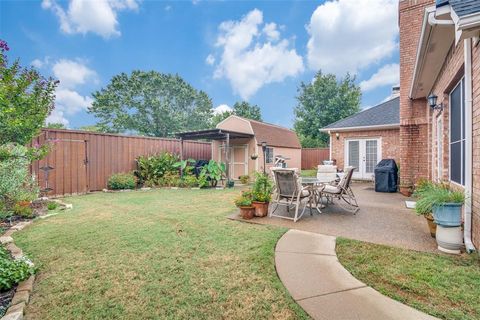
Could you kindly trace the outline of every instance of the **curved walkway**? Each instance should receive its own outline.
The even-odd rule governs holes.
[[[275,249],[275,263],[277,272],[281,280],[294,299],[312,318],[334,320],[361,319],[378,320],[395,319],[403,320],[414,319],[437,319],[385,296],[353,277],[338,261],[335,250],[335,237],[296,230],[288,230],[278,242]]]

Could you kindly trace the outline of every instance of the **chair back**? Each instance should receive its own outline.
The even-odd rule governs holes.
[[[340,187],[343,189],[348,189],[350,185],[352,178],[353,173],[355,169],[355,167],[347,167],[345,170],[344,176],[343,176],[338,185]]]
[[[295,195],[298,191],[298,177],[295,170],[282,168],[278,168],[273,171],[274,175],[275,179],[274,179],[276,186],[277,193],[281,196],[288,196],[290,197]]]
[[[321,182],[327,182],[327,183],[335,181],[337,178],[337,167],[332,165],[318,165],[317,172],[317,179]]]

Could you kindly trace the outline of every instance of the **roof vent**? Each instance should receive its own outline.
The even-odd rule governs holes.
[[[396,86],[392,86],[392,96],[396,96],[400,95],[400,86],[398,85],[394,85]]]

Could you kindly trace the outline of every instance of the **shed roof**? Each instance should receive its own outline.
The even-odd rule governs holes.
[[[382,128],[390,126],[398,126],[400,122],[399,109],[399,96],[391,99],[373,107],[363,110],[353,115],[328,125],[321,129],[321,131],[328,131],[338,129],[349,130],[347,129],[369,128],[373,128],[377,127]]]
[[[228,128],[228,119],[233,118],[240,119],[249,123],[252,130],[255,136],[256,140],[259,145],[264,141],[270,146],[276,147],[295,148],[301,148],[301,145],[297,135],[294,131],[284,127],[264,122],[254,120],[242,117],[236,115],[232,115],[223,121],[218,125],[224,128]]]

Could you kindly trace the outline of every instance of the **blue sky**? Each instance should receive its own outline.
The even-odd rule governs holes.
[[[7,41],[10,48],[9,59],[20,58],[22,65],[34,65],[42,74],[59,78],[62,84],[57,91],[57,110],[50,116],[50,121],[63,122],[72,128],[96,123],[96,119],[85,111],[91,100],[90,93],[107,85],[113,75],[134,70],[154,70],[165,73],[177,73],[196,88],[206,91],[213,100],[214,107],[226,108],[237,101],[246,100],[260,106],[265,121],[291,127],[294,119],[293,109],[296,104],[297,87],[302,81],[310,82],[318,69],[342,76],[348,71],[355,74],[363,92],[362,105],[368,107],[385,100],[391,92],[391,86],[398,83],[398,37],[396,0],[284,1],[192,1],[80,0],[63,1],[45,0],[41,1],[0,1],[0,38]]]

